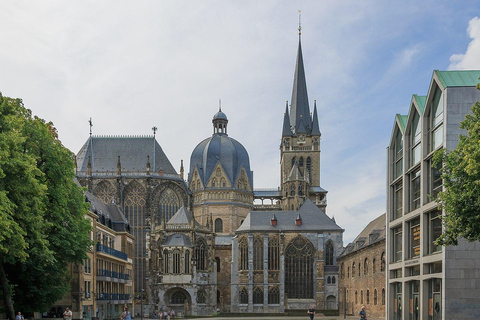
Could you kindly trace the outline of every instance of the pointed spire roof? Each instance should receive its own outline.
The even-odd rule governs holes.
[[[298,163],[295,161],[289,174],[288,177],[287,181],[303,181],[304,179],[303,175],[302,174],[299,169]]]
[[[309,124],[311,123],[306,83],[303,59],[300,37],[299,42],[297,56],[292,94],[290,114],[290,122],[292,126],[295,133],[297,133],[299,128],[300,122],[303,117],[303,121]]]
[[[321,136],[321,133],[319,127],[318,117],[316,103],[316,99],[314,102],[314,110],[312,124],[312,130],[311,135],[320,136]]]
[[[282,136],[291,136],[292,134],[290,122],[289,116],[288,105],[288,100],[286,103],[286,109],[285,109],[283,125]]]

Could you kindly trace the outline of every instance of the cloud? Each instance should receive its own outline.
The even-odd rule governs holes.
[[[469,25],[467,29],[467,32],[472,40],[469,44],[465,53],[463,54],[455,54],[451,55],[450,60],[449,70],[461,70],[476,69],[480,69],[480,17],[475,17],[469,21]]]

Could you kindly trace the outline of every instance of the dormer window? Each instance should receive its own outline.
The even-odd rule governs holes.
[[[274,213],[271,219],[271,224],[272,226],[276,226],[277,224],[277,219]]]
[[[302,224],[302,219],[300,215],[301,214],[298,214],[295,220],[295,225],[297,226],[301,226]]]

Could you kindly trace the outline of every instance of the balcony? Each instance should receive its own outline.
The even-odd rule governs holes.
[[[99,252],[111,255],[111,256],[127,261],[128,259],[128,257],[126,253],[119,251],[104,245],[100,243],[97,243],[96,251]]]
[[[121,273],[114,271],[113,271],[106,269],[97,269],[97,273],[96,273],[98,282],[99,281],[105,281],[121,283],[130,283],[131,281],[129,274]]]
[[[96,300],[98,304],[120,304],[129,303],[130,301],[131,295],[129,294],[115,293],[101,293],[97,294]]]

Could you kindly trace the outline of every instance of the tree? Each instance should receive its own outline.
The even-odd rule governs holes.
[[[470,242],[480,240],[480,102],[477,101],[472,107],[472,113],[467,115],[461,123],[460,128],[465,129],[467,134],[460,135],[457,147],[453,151],[439,150],[434,157],[434,162],[444,164],[441,169],[444,188],[444,191],[439,193],[437,201],[445,211],[445,215],[442,218],[444,229],[443,233],[437,240],[437,244],[444,245],[457,245],[460,237],[465,239]],[[480,85],[476,86],[480,89]]]
[[[14,319],[14,308],[27,312],[44,310],[63,297],[69,289],[70,276],[68,272],[68,263],[81,263],[91,245],[90,236],[90,225],[85,216],[88,209],[82,190],[75,182],[73,153],[62,145],[53,124],[37,117],[32,117],[31,111],[25,108],[21,100],[4,97],[0,93],[0,282],[1,288],[0,293],[9,319]]]

